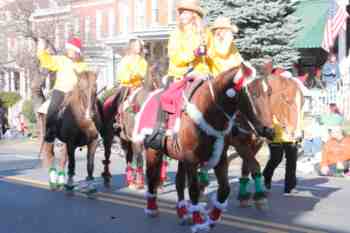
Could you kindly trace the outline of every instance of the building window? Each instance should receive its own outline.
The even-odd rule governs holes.
[[[101,10],[97,10],[96,13],[96,39],[101,39],[102,35],[101,33],[102,29],[102,19],[103,15]]]
[[[71,24],[70,22],[66,22],[65,24],[64,31],[65,29],[64,33],[64,37],[66,41],[67,40],[71,37],[72,32],[71,29]]]
[[[74,21],[74,34],[75,36],[79,36],[80,34],[80,18],[75,18]]]
[[[109,30],[108,28],[109,34],[110,35],[108,36],[113,37],[115,33],[116,24],[116,20],[115,16],[114,9],[110,9],[109,11],[108,20],[108,24]]]
[[[55,48],[58,49],[60,48],[60,38],[59,31],[59,27],[60,26],[56,25],[55,30]]]
[[[136,29],[140,30],[145,28],[145,23],[146,3],[145,5],[146,1],[144,0],[137,0],[136,3],[136,9],[135,14],[136,20]]]
[[[120,8],[120,18],[122,23],[121,24],[121,33],[126,34],[129,32],[129,6],[127,2],[128,1],[121,1],[119,6]]]
[[[159,11],[158,0],[152,0],[152,24],[158,24],[159,22]]]
[[[85,18],[85,22],[84,27],[85,27],[84,32],[84,38],[85,42],[89,42],[87,41],[91,40],[91,21],[90,16],[88,16]]]
[[[169,23],[174,23],[176,20],[177,15],[176,6],[179,1],[180,0],[169,0],[168,3],[168,19]]]

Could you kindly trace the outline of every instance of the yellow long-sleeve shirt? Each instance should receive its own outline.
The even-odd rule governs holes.
[[[192,30],[184,32],[178,29],[171,33],[168,44],[169,68],[168,75],[173,77],[177,80],[181,80],[190,67],[194,67],[194,73],[200,75],[206,75],[210,74],[209,68],[208,66],[206,57],[195,57],[194,52],[200,45],[201,39],[200,34]],[[210,42],[211,33],[207,29],[204,34],[206,42]]]
[[[243,61],[243,59],[234,43],[232,41],[232,43],[229,50],[226,54],[222,54],[214,48],[214,43],[211,43],[211,47],[208,50],[208,61],[209,67],[211,72],[214,77],[218,76],[219,74],[232,68],[235,67],[239,66]]]
[[[301,134],[303,123],[302,124],[303,118],[303,112],[299,112],[300,116],[299,117],[301,118],[299,122],[298,123],[297,127],[294,131],[290,129],[285,129],[275,116],[274,115],[273,122],[273,127],[275,131],[275,136],[272,142],[273,143],[281,143],[288,142],[286,143],[296,142],[296,141],[301,135]]]
[[[37,53],[38,58],[42,67],[47,69],[51,71],[57,72],[56,80],[54,84],[53,89],[59,90],[66,93],[72,90],[78,81],[78,77],[76,76],[76,72],[79,73],[85,71],[88,67],[86,63],[82,62],[75,62],[69,58],[65,56],[56,56],[50,55],[48,51],[44,50]]]
[[[141,85],[146,75],[148,67],[147,61],[142,57],[140,56],[126,56],[121,60],[119,70],[117,74],[117,78],[120,83],[122,86],[131,87],[136,87]]]

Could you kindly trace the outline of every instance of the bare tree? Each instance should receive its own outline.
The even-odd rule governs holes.
[[[13,61],[18,67],[22,68],[30,79],[31,86],[32,100],[35,112],[45,100],[43,89],[45,78],[49,76],[55,76],[46,70],[40,68],[38,60],[36,56],[36,50],[38,39],[42,38],[46,40],[50,48],[52,53],[56,53],[60,49],[55,47],[55,40],[60,27],[62,25],[62,21],[59,17],[54,15],[50,16],[38,16],[34,13],[40,12],[38,8],[39,1],[43,2],[44,0],[8,0],[7,4],[0,9],[5,12],[5,21],[0,21],[0,34],[5,34],[5,38],[14,38],[17,42],[15,48],[6,48],[10,50],[3,54],[6,58],[0,58],[0,70],[2,65]],[[6,56],[9,52],[10,56]]]

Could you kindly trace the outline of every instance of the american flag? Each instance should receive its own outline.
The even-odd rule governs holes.
[[[325,27],[324,36],[322,44],[322,48],[328,52],[330,51],[331,47],[333,47],[335,40],[339,33],[341,29],[345,30],[346,20],[349,15],[348,14],[345,8],[346,7],[339,7],[335,0],[330,0],[329,2],[329,6],[326,24]]]

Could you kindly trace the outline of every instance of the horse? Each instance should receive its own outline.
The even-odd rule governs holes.
[[[96,190],[93,183],[94,178],[93,174],[94,168],[94,161],[95,153],[98,142],[98,135],[102,125],[103,118],[101,105],[98,101],[97,96],[97,86],[96,82],[97,78],[97,74],[92,71],[84,71],[84,72],[76,74],[78,78],[78,83],[72,91],[66,95],[59,113],[57,125],[57,138],[65,144],[64,156],[60,162],[60,166],[63,172],[68,159],[68,179],[65,185],[66,191],[71,192],[74,188],[75,162],[75,151],[77,147],[87,146],[87,174],[85,190],[88,194],[93,194]],[[49,166],[53,165],[54,153],[52,149],[46,156]],[[40,117],[41,125],[45,125],[45,117]]]
[[[206,230],[220,219],[222,212],[227,207],[227,200],[230,190],[228,179],[228,167],[226,151],[227,151],[229,135],[234,124],[237,110],[244,114],[254,126],[255,129],[261,134],[269,137],[273,137],[273,132],[270,128],[264,127],[256,117],[253,110],[249,99],[245,91],[242,91],[243,84],[252,74],[252,69],[243,64],[242,65],[224,72],[214,79],[210,79],[205,81],[191,93],[190,97],[184,96],[184,110],[180,117],[180,123],[178,131],[174,136],[165,136],[161,143],[162,147],[158,148],[159,143],[153,143],[153,140],[159,138],[157,134],[152,133],[144,138],[144,142],[146,159],[146,170],[148,190],[146,194],[147,204],[145,211],[147,215],[153,217],[159,214],[157,203],[157,189],[159,184],[160,168],[163,158],[163,153],[179,161],[176,179],[176,187],[178,194],[178,199],[177,210],[182,209],[186,203],[184,199],[185,176],[187,176],[191,204],[188,210],[191,212],[193,224],[192,231],[195,232],[202,230]],[[209,211],[209,215],[206,222],[203,218],[201,208],[198,204],[200,194],[197,175],[197,171],[199,167],[210,169],[214,168],[215,173],[219,186],[217,194],[213,199],[213,208]]]
[[[149,67],[145,81],[142,86],[134,90],[134,94],[126,92],[130,92],[122,87],[118,88],[115,94],[104,102],[104,123],[101,132],[101,136],[103,140],[104,154],[105,159],[103,160],[104,168],[102,175],[105,187],[110,187],[111,179],[111,175],[109,167],[110,161],[111,151],[114,135],[118,136],[120,140],[121,146],[125,154],[126,162],[127,166],[125,179],[128,186],[134,185],[134,170],[130,165],[135,158],[137,167],[136,174],[136,188],[142,189],[144,185],[143,176],[143,149],[142,145],[133,143],[131,134],[133,128],[135,115],[147,97],[149,93],[161,86],[160,79],[158,76],[160,70],[163,66],[159,63],[155,63]],[[122,107],[124,102],[128,99],[128,94],[133,95],[132,101],[122,114],[120,110],[121,115],[117,120],[118,111]],[[116,121],[120,121],[118,126],[115,123]]]

